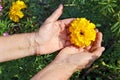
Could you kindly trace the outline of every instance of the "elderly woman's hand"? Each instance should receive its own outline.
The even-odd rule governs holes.
[[[61,20],[58,20],[58,18],[62,15],[63,9],[63,5],[61,5],[57,8],[59,9],[56,9],[50,17],[48,17],[40,28],[38,32],[36,33],[35,34],[34,42],[35,44],[34,43],[35,47],[35,52],[38,54],[46,54],[54,52],[61,49],[66,46],[66,42],[68,34],[67,35],[67,30],[66,28],[74,18],[65,19]]]
[[[104,51],[104,47],[101,46],[102,38],[102,33],[101,32],[97,32],[97,34],[95,42],[90,46],[86,48],[79,48],[72,46],[67,47],[61,50],[60,52],[53,62],[56,61],[54,62],[62,63],[66,63],[66,66],[68,64],[72,66],[75,66],[76,70],[78,69],[82,69],[90,66],[95,60],[101,56],[103,51]]]

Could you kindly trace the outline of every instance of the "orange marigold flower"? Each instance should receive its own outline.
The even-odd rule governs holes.
[[[24,15],[22,11],[20,10],[26,8],[26,6],[24,2],[19,0],[17,1],[12,3],[12,5],[9,12],[10,19],[14,21],[15,22],[19,22],[19,18],[23,18]]]
[[[96,28],[95,24],[91,23],[90,21],[85,18],[79,18],[75,19],[70,25],[69,28],[70,36],[70,40],[71,44],[75,44],[73,45],[80,47],[85,47],[90,45],[92,41],[95,41],[96,35],[95,26]]]

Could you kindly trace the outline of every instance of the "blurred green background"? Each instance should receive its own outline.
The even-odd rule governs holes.
[[[68,18],[75,17],[73,18],[80,17],[84,17],[95,23],[97,27],[103,34],[103,41],[102,45],[105,46],[106,49],[103,54],[91,67],[75,73],[73,75],[70,79],[71,80],[120,80],[120,0],[22,0],[26,3],[27,7],[27,8],[23,10],[24,14],[25,14],[24,18],[21,19],[19,23],[15,23],[10,20],[8,14],[10,7],[15,0],[2,0],[2,3],[3,9],[0,13],[3,13],[0,17],[0,35],[2,36],[4,32],[8,32],[10,35],[15,34],[21,33],[32,32],[38,30],[40,26],[44,21],[58,6],[61,2],[64,6],[64,11],[60,19]],[[2,63],[0,63],[0,80],[28,80],[47,65],[54,59],[58,52],[55,52],[55,54],[44,55],[40,56],[33,56],[24,58]]]

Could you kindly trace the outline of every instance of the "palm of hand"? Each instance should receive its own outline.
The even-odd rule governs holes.
[[[46,24],[46,23],[42,25],[39,31],[38,36],[38,40],[40,47],[39,45],[38,51],[39,49],[38,53],[44,54],[51,53],[60,49],[64,47],[65,46],[66,38],[67,40],[67,35],[65,27],[65,25],[66,24],[62,23],[62,21],[58,21],[54,22],[51,22]]]
[[[94,55],[90,52],[82,48],[79,49],[71,46],[72,47],[67,47],[61,51],[62,52],[58,55],[59,57],[58,56],[59,61],[65,62],[63,61],[65,61],[72,65],[78,66],[76,67],[80,69],[87,67],[92,63],[94,59],[92,58],[97,58],[98,56],[99,55]],[[69,50],[69,54],[68,52]]]
[[[63,9],[63,5],[60,5],[58,9],[56,9],[50,17],[48,17],[39,30],[39,31],[36,35],[36,36],[35,40],[38,46],[37,45],[36,53],[39,54],[46,54],[51,53],[58,50],[62,49],[66,44],[65,44],[67,37],[66,37],[67,35],[66,30],[66,26],[70,25],[69,24],[73,19],[73,18],[61,20],[58,20],[58,18],[62,15]]]
[[[60,62],[65,62],[71,64],[71,65],[75,65],[77,69],[82,69],[90,66],[97,58],[101,56],[103,51],[105,50],[103,49],[105,48],[101,47],[102,35],[99,31],[97,34],[96,41],[90,46],[86,48],[79,48],[72,46],[67,47],[60,51],[60,52],[56,58],[55,61]]]

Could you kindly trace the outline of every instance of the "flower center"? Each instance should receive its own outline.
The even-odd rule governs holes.
[[[80,35],[84,35],[84,33],[82,32],[80,32]]]

